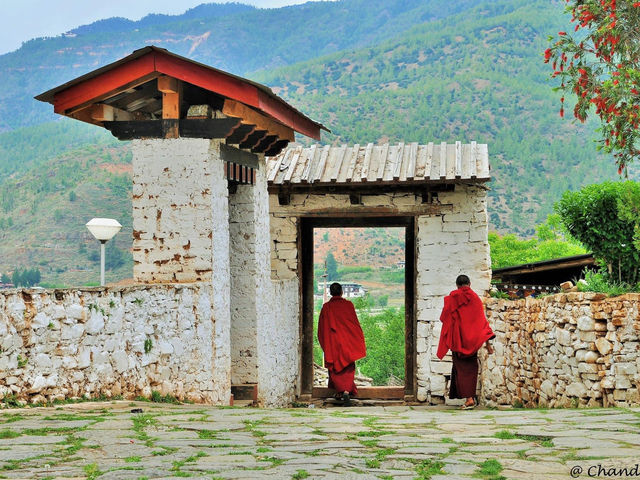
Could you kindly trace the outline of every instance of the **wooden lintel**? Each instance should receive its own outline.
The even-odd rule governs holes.
[[[266,130],[270,136],[275,135],[281,140],[293,141],[295,138],[294,131],[290,128],[283,125],[261,114],[249,107],[239,102],[229,99],[225,99],[222,111],[225,115],[240,118],[243,124],[255,125],[260,130]]]

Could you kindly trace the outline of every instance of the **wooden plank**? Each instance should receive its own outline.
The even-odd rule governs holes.
[[[382,146],[380,155],[378,169],[376,177],[376,181],[383,181],[389,150],[389,143]]]
[[[446,178],[450,180],[455,179],[455,144],[448,144],[446,148]]]
[[[434,156],[434,142],[428,142],[426,150],[425,171],[424,176],[425,180],[429,180],[429,179],[433,178],[432,169],[434,164],[433,160]]]
[[[405,180],[413,180],[416,175],[416,169],[418,150],[418,142],[414,142],[410,144],[409,155],[406,171],[406,175]]]
[[[446,142],[442,142],[440,146],[440,151],[439,162],[440,160],[439,169],[440,179],[446,179],[447,173],[447,146]]]
[[[302,148],[297,147],[294,152],[290,161],[285,175],[283,181],[285,183],[290,183],[292,177],[302,152]]]
[[[314,166],[315,162],[316,153],[318,152],[317,145],[313,144],[309,150],[309,154],[306,162],[305,167],[301,175],[300,181],[305,184],[309,182],[309,177],[311,170],[312,166]]]
[[[329,166],[331,167],[329,179],[333,183],[337,181],[338,175],[343,162],[346,155],[347,149],[347,145],[345,144],[340,147],[332,149],[333,153],[330,156]]]
[[[256,125],[258,129],[267,130],[270,135],[277,135],[282,140],[295,141],[295,135],[292,129],[274,121],[241,103],[230,99],[225,99],[222,111],[225,115],[234,117],[241,118],[243,124],[251,124]]]
[[[324,174],[324,171],[326,167],[327,159],[329,155],[330,151],[330,145],[325,145],[321,153],[319,162],[317,168],[314,172],[313,177],[313,183],[317,182],[321,180]]]
[[[479,178],[486,179],[490,178],[490,169],[488,152],[488,148],[487,144],[478,144],[479,150],[479,159],[480,163],[479,174]]]
[[[365,152],[364,161],[361,173],[361,181],[366,182],[369,172],[369,168],[371,163],[371,159],[373,148],[373,143],[368,143],[366,147]]]
[[[276,161],[269,173],[268,176],[267,181],[269,182],[282,183],[281,181],[279,182],[275,182],[276,177],[280,171],[280,168],[284,159],[290,152],[290,150],[288,150],[278,156]]]
[[[459,179],[462,175],[462,146],[460,141],[455,141],[455,155],[454,174],[455,178]]]
[[[378,399],[382,400],[387,399],[404,399],[405,390],[405,386],[396,386],[392,387],[382,386],[378,386],[374,387],[358,387],[358,395],[353,398],[364,399]],[[313,393],[312,391],[313,398],[331,398],[337,393],[335,390],[324,387],[313,387]]]
[[[352,179],[360,149],[360,144],[355,144],[352,149],[350,161],[346,173],[346,182],[350,182],[354,179]]]
[[[470,151],[470,157],[469,161],[470,167],[470,178],[473,179],[477,178],[477,154],[478,154],[476,142],[471,140]]]
[[[470,179],[470,172],[471,168],[470,164],[472,156],[471,155],[471,146],[468,144],[462,144],[461,151],[462,162],[461,179]]]
[[[404,154],[405,146],[403,142],[398,143],[398,149],[396,153],[393,165],[392,174],[393,180],[397,181],[400,177],[401,169],[404,158]]]
[[[300,147],[301,152],[290,183],[297,184],[301,184],[301,177],[308,164],[308,155],[310,154],[311,148],[306,148]]]

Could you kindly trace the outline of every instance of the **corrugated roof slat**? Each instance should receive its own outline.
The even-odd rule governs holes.
[[[268,159],[268,181],[273,185],[318,183],[323,184],[384,183],[393,184],[419,181],[432,183],[457,181],[466,181],[481,183],[490,180],[490,173],[487,145],[474,142],[465,145],[461,142],[420,145],[414,142],[407,144],[401,143],[394,145],[385,144],[378,146],[371,144],[364,146],[357,144],[351,147],[344,145],[333,147],[327,145],[322,148],[316,145],[306,148],[299,146],[289,148],[275,157]]]

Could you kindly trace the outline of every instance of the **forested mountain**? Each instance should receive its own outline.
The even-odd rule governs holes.
[[[493,228],[527,235],[543,220],[563,191],[616,176],[613,160],[597,155],[592,141],[594,125],[577,125],[558,117],[559,100],[548,80],[548,66],[541,62],[547,36],[563,28],[562,2],[543,0],[456,1],[434,0],[344,0],[336,2],[317,2],[266,11],[238,4],[203,5],[178,16],[151,15],[137,22],[112,18],[78,28],[62,37],[30,40],[15,52],[0,56],[0,189],[0,272],[43,264],[43,280],[70,284],[86,281],[88,272],[97,268],[90,251],[92,243],[83,223],[93,216],[113,215],[130,228],[129,144],[119,142],[99,128],[55,117],[50,106],[33,100],[32,96],[124,56],[149,43],[263,83],[333,131],[322,140],[331,143],[476,141],[489,144],[492,173],[489,213]],[[119,278],[131,276],[129,256],[114,274]],[[118,234],[118,247],[125,251],[130,245],[130,231]]]

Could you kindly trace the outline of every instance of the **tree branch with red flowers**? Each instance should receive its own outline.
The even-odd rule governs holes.
[[[553,45],[544,52],[545,63],[550,63],[553,68],[552,78],[560,78],[561,85],[557,88],[562,91],[560,115],[564,116],[565,97],[574,96],[576,101],[573,111],[574,117],[583,123],[593,111],[601,120],[601,136],[599,148],[613,154],[620,174],[635,160],[640,159],[640,1],[626,0],[566,0],[566,12],[571,14],[572,32],[558,32],[557,36],[548,38]]]

